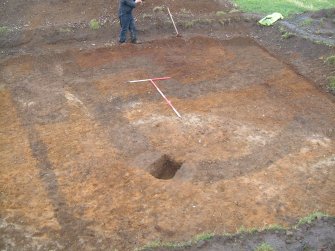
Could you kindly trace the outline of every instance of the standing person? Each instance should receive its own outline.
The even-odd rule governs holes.
[[[138,3],[142,3],[142,0],[119,0],[119,16],[121,28],[120,30],[119,43],[121,44],[125,42],[126,40],[126,35],[128,30],[130,31],[131,37],[131,42],[133,43],[137,43],[137,35],[134,18],[132,14],[133,9],[135,8]]]

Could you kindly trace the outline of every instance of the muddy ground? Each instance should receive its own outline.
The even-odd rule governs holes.
[[[154,240],[173,241],[184,241],[201,232],[232,232],[241,227],[262,227],[268,224],[292,225],[301,217],[318,210],[334,216],[335,118],[334,96],[326,89],[328,78],[334,73],[334,67],[324,62],[327,57],[334,54],[334,47],[303,38],[297,34],[287,39],[282,38],[284,22],[272,28],[258,27],[256,22],[258,16],[236,12],[233,5],[225,1],[203,1],[198,6],[190,3],[194,1],[170,1],[171,10],[175,13],[178,25],[183,34],[181,38],[173,37],[173,29],[163,11],[153,12],[160,2],[149,2],[136,11],[142,44],[118,46],[116,40],[118,26],[115,22],[116,4],[106,7],[106,1],[98,1],[94,4],[70,1],[3,1],[1,22],[10,28],[1,36],[0,85],[0,199],[0,248],[7,250],[131,250]],[[166,76],[172,79],[156,82],[183,117],[178,118],[150,83],[126,83],[130,80]],[[108,21],[98,30],[91,30],[87,24],[91,18]],[[322,222],[317,222],[334,233],[334,223]],[[224,18],[215,14],[218,9],[227,12]]]

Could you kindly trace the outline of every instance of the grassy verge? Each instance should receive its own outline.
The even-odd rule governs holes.
[[[326,214],[321,212],[315,211],[317,212],[314,212],[307,216],[303,218],[301,218],[296,226],[304,225],[305,224],[309,224],[316,220],[316,219],[324,217],[328,217],[330,216]]]
[[[282,15],[287,16],[297,13],[300,13],[308,11],[313,11],[330,8],[335,8],[335,0],[322,0],[324,1],[316,0],[274,0],[270,1],[266,0],[234,0],[236,4],[240,7],[242,11],[257,13],[266,14],[270,14],[274,12],[280,12]]]
[[[203,233],[196,236],[190,241],[182,242],[171,242],[153,241],[142,247],[135,249],[135,251],[143,251],[154,250],[160,248],[166,248],[171,250],[190,247],[196,245],[198,242],[210,240],[216,236],[229,236],[231,237],[235,235],[248,234],[253,234],[265,231],[285,231],[290,229],[294,229],[302,225],[306,224],[310,224],[314,221],[319,218],[326,217],[333,217],[328,215],[321,212],[314,212],[309,215],[305,217],[300,219],[296,225],[289,229],[282,226],[276,224],[272,225],[265,226],[262,228],[246,228],[242,227],[237,230],[235,234],[224,233],[219,235],[215,233]],[[266,243],[262,243],[256,247],[255,251],[274,251],[273,247]]]

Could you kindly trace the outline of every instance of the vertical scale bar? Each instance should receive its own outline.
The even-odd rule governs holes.
[[[179,113],[174,107],[171,102],[172,101],[169,101],[163,93],[162,91],[161,93],[161,91],[152,79],[150,79],[150,81],[161,95],[166,101],[168,104],[173,110],[180,119],[181,117],[181,115]]]

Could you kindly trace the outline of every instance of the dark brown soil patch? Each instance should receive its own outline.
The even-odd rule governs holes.
[[[148,168],[151,175],[158,179],[163,179],[165,180],[172,179],[180,168],[182,164],[182,163],[177,162],[167,155],[164,155],[155,162]]]

